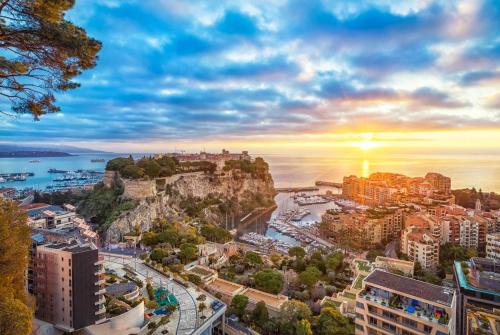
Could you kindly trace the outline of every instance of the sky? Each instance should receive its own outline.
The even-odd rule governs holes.
[[[176,150],[218,150],[222,147],[256,152],[301,151],[326,151],[335,148],[345,148],[398,150],[500,153],[500,1],[442,1],[408,0],[349,1],[327,0],[288,1],[282,0],[251,1],[115,0],[78,0],[66,17],[104,43],[97,66],[78,77],[82,87],[56,96],[62,111],[35,121],[29,116],[0,118],[0,141],[22,143],[62,143],[120,152],[162,152]]]

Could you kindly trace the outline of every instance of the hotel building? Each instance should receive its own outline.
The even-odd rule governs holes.
[[[105,309],[103,266],[103,260],[99,257],[97,248],[92,244],[81,244],[74,242],[72,243],[54,243],[38,246],[36,248],[33,273],[33,287],[37,307],[35,313],[36,318],[52,324],[57,328],[66,332],[72,332],[90,325],[101,323],[106,320]]]
[[[456,299],[454,291],[446,288],[376,269],[363,280],[363,288],[356,296],[356,307],[355,330],[356,335],[415,335],[419,334],[438,335],[455,335],[455,321]]]

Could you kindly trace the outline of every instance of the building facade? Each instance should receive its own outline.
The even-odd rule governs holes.
[[[500,233],[495,233],[493,234],[488,234],[486,240],[486,257],[493,260],[500,261]]]
[[[432,236],[429,230],[412,226],[410,226],[403,231],[401,235],[401,252],[407,255],[410,261],[419,262],[423,269],[436,269],[439,263],[439,249],[440,245],[439,240]]]
[[[355,335],[390,335],[394,334],[407,335],[427,334],[432,335],[456,335],[455,322],[456,300],[454,290],[446,288],[376,269],[363,280],[363,288],[356,297]]]
[[[103,260],[99,259],[98,250],[94,245],[90,244],[83,245],[78,243],[52,243],[36,247],[33,274],[33,289],[36,300],[36,310],[35,315],[38,319],[52,324],[57,328],[67,332],[71,332],[85,327],[105,321],[104,279],[103,274],[104,270],[102,264]]]

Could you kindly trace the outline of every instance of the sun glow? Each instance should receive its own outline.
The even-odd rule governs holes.
[[[367,151],[371,149],[379,146],[379,143],[373,141],[373,134],[371,133],[366,133],[361,135],[361,140],[353,143],[353,146],[357,147],[363,150],[363,151]]]

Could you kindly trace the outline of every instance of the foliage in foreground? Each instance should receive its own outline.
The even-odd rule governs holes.
[[[26,215],[12,202],[8,202],[0,200],[0,298],[0,334],[5,335],[26,335],[31,333],[31,328],[32,310],[27,306],[28,298],[25,293],[25,275],[28,259],[28,250],[31,242],[30,235],[30,229],[26,223]]]
[[[0,59],[0,64],[2,95],[10,103],[12,112],[31,114],[36,120],[43,114],[56,112],[61,109],[55,105],[54,93],[74,89],[80,85],[72,80],[85,70],[91,69],[96,65],[97,55],[101,48],[101,42],[87,36],[85,30],[73,24],[65,19],[65,14],[74,5],[74,0],[60,1],[6,0],[1,2],[0,13],[2,19],[0,23],[0,48],[2,52]]]

